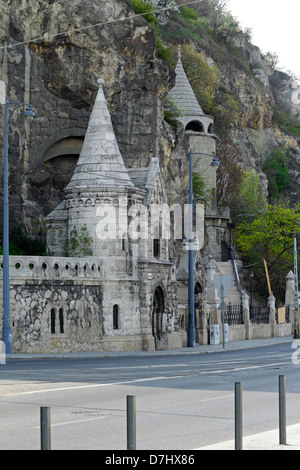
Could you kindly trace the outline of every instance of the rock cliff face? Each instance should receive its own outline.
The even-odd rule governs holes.
[[[63,189],[70,179],[80,151],[97,89],[97,79],[101,76],[105,81],[105,91],[120,149],[127,167],[147,166],[152,157],[159,156],[163,176],[170,203],[186,201],[187,175],[187,143],[179,126],[176,133],[164,120],[162,103],[170,88],[174,86],[175,78],[174,69],[157,56],[155,31],[143,17],[135,17],[127,0],[8,0],[0,3],[0,85],[5,84],[7,96],[10,101],[32,103],[37,117],[30,123],[25,120],[20,111],[15,111],[10,120],[9,146],[11,219],[31,233],[38,231],[42,218],[61,202]],[[299,119],[300,111],[299,87],[288,75],[273,72],[264,61],[258,48],[249,47],[242,36],[237,45],[247,57],[247,67],[251,69],[251,74],[233,61],[218,60],[206,46],[199,51],[208,63],[217,65],[223,87],[234,95],[239,105],[239,119],[229,132],[239,150],[243,167],[259,171],[263,185],[267,193],[267,180],[261,169],[262,161],[267,152],[282,144],[291,151],[292,159],[289,165],[293,186],[290,196],[296,200],[299,196],[297,188],[300,178],[300,155],[299,140],[272,123],[273,109],[282,98],[288,103],[294,116]],[[3,130],[4,112],[0,113],[0,125]]]
[[[155,32],[142,17],[128,18],[133,15],[127,0],[77,0],[73,1],[11,0],[0,4],[1,26],[0,79],[5,85],[9,101],[30,102],[34,107],[37,117],[29,124],[17,110],[10,120],[10,137],[9,144],[11,216],[16,223],[22,223],[29,231],[33,229],[39,219],[51,211],[61,200],[62,190],[69,180],[80,151],[89,116],[97,90],[97,78],[102,77],[105,81],[105,90],[121,152],[127,159],[126,166],[146,166],[150,158],[159,154],[159,144],[163,118],[161,102],[174,82],[174,73],[171,67],[157,58]]]

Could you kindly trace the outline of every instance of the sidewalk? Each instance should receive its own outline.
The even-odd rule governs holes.
[[[243,450],[253,450],[257,451],[266,450],[300,450],[300,424],[289,426],[287,428],[287,445],[279,445],[279,430],[277,429],[269,431],[263,433],[259,433],[251,436],[247,436],[243,438]],[[235,450],[235,444],[234,440],[231,440],[199,448],[194,450]]]
[[[285,337],[268,338],[253,340],[248,340],[226,343],[224,348],[223,344],[215,345],[195,345],[195,347],[188,347],[177,349],[161,351],[130,351],[126,352],[122,351],[105,351],[85,352],[63,353],[51,353],[21,354],[10,354],[6,355],[6,360],[27,359],[66,358],[111,357],[136,356],[158,356],[177,355],[198,354],[202,354],[233,351],[233,350],[248,349],[263,347],[287,343],[292,343],[294,341],[292,336],[283,336]]]

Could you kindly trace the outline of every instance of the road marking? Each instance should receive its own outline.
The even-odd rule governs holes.
[[[9,394],[5,396],[18,395],[28,395],[32,394],[45,393],[63,391],[90,388],[102,387],[118,385],[125,385],[144,382],[163,380],[176,379],[181,378],[185,378],[188,376],[174,376],[172,377],[165,376],[161,377],[154,377],[139,379],[125,381],[119,382],[104,383],[98,384],[93,384],[74,386],[42,390],[38,390]]]
[[[72,424],[82,423],[92,421],[107,418],[105,417],[109,416],[109,413],[105,414],[107,415],[90,418],[79,420],[65,422],[59,423],[51,423],[51,428],[54,427],[64,426]],[[40,426],[36,426],[32,428],[35,429],[40,429]]]
[[[212,375],[236,372],[240,371],[251,370],[255,370],[275,367],[285,365],[290,363],[290,361],[284,362],[268,364],[264,364],[253,366],[238,367],[230,369],[224,369],[205,371],[199,372],[195,374],[185,375],[171,376],[149,377],[138,379],[129,380],[117,382],[94,384],[78,385],[66,387],[57,388],[41,390],[36,390],[24,392],[7,394],[6,396],[17,395],[26,395],[42,393],[46,393],[62,391],[75,390],[90,388],[103,387],[119,385],[124,385],[147,382],[153,381],[166,380],[170,380],[193,377],[197,376],[213,374]]]

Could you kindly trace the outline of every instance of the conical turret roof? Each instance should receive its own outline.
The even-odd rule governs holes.
[[[103,89],[104,80],[100,79],[98,81],[99,88],[96,99],[90,118],[82,149],[73,175],[66,189],[67,192],[87,189],[100,190],[104,187],[123,187],[134,186],[125,167],[119,148],[114,131]]]
[[[181,53],[180,46],[178,46],[178,59],[177,64],[175,70],[176,74],[175,87],[169,91],[169,96],[173,98],[180,110],[184,117],[189,117],[202,116],[204,115],[203,111],[200,106],[195,95],[185,72],[181,59]]]

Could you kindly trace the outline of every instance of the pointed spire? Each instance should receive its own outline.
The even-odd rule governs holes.
[[[103,89],[104,80],[99,78],[98,83],[99,87],[95,103],[90,118],[82,149],[73,176],[65,191],[89,189],[99,189],[110,186],[116,187],[133,186],[132,182],[125,167],[114,132]]]
[[[176,74],[175,87],[170,90],[169,94],[174,100],[184,116],[203,116],[204,114],[198,102],[188,79],[185,72],[181,59],[181,47],[182,46],[178,45],[178,59],[177,64],[175,70]]]

